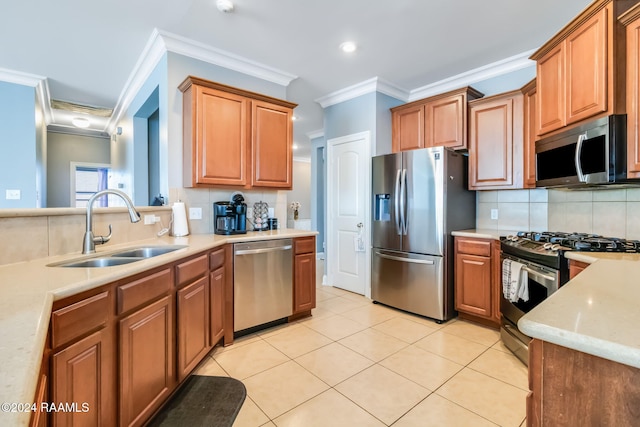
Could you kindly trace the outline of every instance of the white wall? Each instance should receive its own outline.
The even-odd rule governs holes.
[[[293,165],[293,186],[292,190],[287,192],[287,219],[293,219],[293,212],[289,207],[291,203],[295,201],[300,202],[299,219],[307,219],[311,218],[311,161],[294,160]]]

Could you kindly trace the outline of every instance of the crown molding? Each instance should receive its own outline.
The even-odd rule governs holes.
[[[532,66],[536,63],[529,59],[530,55],[537,50],[533,49],[528,51],[500,60],[436,82],[411,90],[408,102],[443,93],[479,82],[485,80]]]
[[[127,81],[115,107],[114,112],[105,129],[111,133],[141,88],[165,53],[170,52],[182,55],[249,75],[287,87],[297,76],[259,63],[248,59],[160,29],[154,29],[144,49]]]
[[[44,120],[46,125],[49,125],[53,120],[50,104],[50,95],[47,78],[43,76],[11,70],[3,68],[0,68],[0,81],[27,86],[35,88],[37,101],[42,109]]]
[[[315,102],[319,103],[323,108],[336,104],[373,92],[380,92],[406,102],[408,99],[410,92],[385,80],[378,77],[375,77],[331,93],[322,97],[315,99]]]

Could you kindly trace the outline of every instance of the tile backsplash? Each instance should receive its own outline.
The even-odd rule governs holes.
[[[558,231],[570,231],[591,233],[614,237],[622,237],[630,239],[640,239],[640,187],[631,189],[605,189],[586,191],[549,190],[545,189],[490,191],[477,191],[477,209],[476,228],[481,229],[505,230]],[[491,219],[491,209],[498,209],[498,219]]]

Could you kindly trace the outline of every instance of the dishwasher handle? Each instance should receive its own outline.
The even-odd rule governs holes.
[[[253,249],[241,250],[237,250],[233,253],[236,255],[248,255],[266,253],[280,251],[288,250],[292,249],[292,245],[287,245],[283,246],[264,248]]]

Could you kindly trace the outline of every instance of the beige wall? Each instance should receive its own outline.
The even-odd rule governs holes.
[[[511,231],[572,231],[598,234],[613,237],[640,239],[640,189],[612,189],[589,191],[548,190],[544,189],[525,190],[477,191],[477,211],[476,228],[485,229]],[[490,216],[491,209],[498,209],[498,220],[492,220]]]
[[[293,219],[293,212],[289,207],[290,203],[296,201],[300,202],[301,206],[299,213],[299,219],[309,219],[311,214],[311,165],[310,161],[293,161],[293,189],[287,192],[287,219]]]

